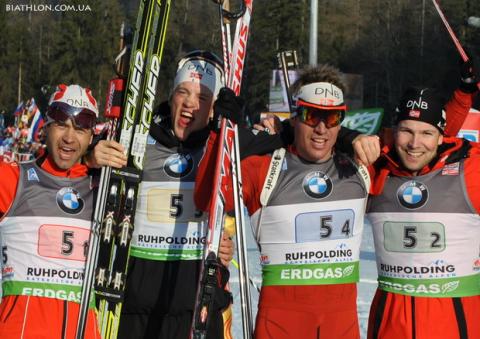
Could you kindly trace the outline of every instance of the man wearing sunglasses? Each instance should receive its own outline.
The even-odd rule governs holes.
[[[35,161],[23,163],[0,163],[0,217],[0,240],[3,296],[0,305],[0,338],[74,338],[79,308],[79,301],[93,208],[93,194],[86,166],[79,163],[91,142],[98,113],[97,104],[89,89],[74,85],[68,86],[63,84],[58,86],[50,100],[46,115],[46,153]],[[95,316],[91,308],[85,338],[99,338]]]
[[[356,284],[359,278],[359,252],[365,206],[369,188],[368,173],[358,168],[350,158],[335,151],[335,144],[346,108],[343,98],[344,87],[339,70],[330,66],[325,65],[305,69],[293,86],[296,104],[295,118],[291,119],[294,132],[294,142],[287,150],[279,149],[270,156],[252,156],[242,160],[242,171],[244,199],[252,219],[254,234],[260,248],[263,276],[255,333],[256,338],[359,338],[359,330],[356,303]],[[212,132],[198,170],[195,191],[195,202],[203,211],[209,207],[205,198],[211,191],[215,152],[218,134]],[[227,196],[227,210],[233,207],[233,196]]]

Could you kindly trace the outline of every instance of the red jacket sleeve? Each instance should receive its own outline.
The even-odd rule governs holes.
[[[194,194],[194,200],[197,208],[203,211],[209,211],[214,183],[214,174],[217,161],[216,156],[218,145],[217,134],[211,131],[207,144],[205,152],[201,160],[197,170]],[[270,162],[270,156],[251,156],[241,161],[243,197],[250,214],[254,213],[260,206],[260,195]],[[234,209],[233,196],[233,189],[231,180],[228,180],[223,189],[226,202],[226,211],[231,211]]]
[[[456,136],[460,130],[472,106],[473,101],[475,94],[465,93],[458,89],[454,91],[452,98],[449,101],[445,106],[446,114],[446,119],[445,136]]]
[[[256,211],[261,208],[260,197],[263,187],[265,181],[267,176],[271,158],[268,154],[263,156],[251,156],[245,159],[241,163],[244,200],[250,215],[251,215]]]
[[[13,202],[16,193],[19,177],[19,166],[15,163],[6,163],[0,160],[0,175],[1,179],[0,192],[0,217],[2,217],[8,210]]]
[[[194,201],[197,209],[204,211],[208,211],[209,209],[211,197],[211,193],[214,181],[214,174],[216,162],[216,152],[218,144],[216,133],[211,132],[206,144],[206,148],[199,164],[196,175],[194,191]]]
[[[465,183],[468,196],[475,210],[480,214],[480,144],[476,143],[472,143],[473,148],[470,152],[470,156],[465,160],[464,165],[464,171]]]

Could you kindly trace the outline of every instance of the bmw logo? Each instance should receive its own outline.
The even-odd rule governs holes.
[[[427,202],[428,198],[428,191],[426,186],[420,182],[412,180],[401,185],[397,191],[397,197],[401,205],[409,209],[416,209],[422,207]]]
[[[303,181],[303,188],[306,194],[312,198],[319,199],[327,197],[332,191],[332,187],[333,187],[331,179],[327,175],[319,171],[315,171],[317,172],[312,172],[306,175]]]
[[[164,170],[168,176],[176,178],[184,177],[190,173],[193,167],[193,160],[190,154],[177,154],[172,155],[168,157],[164,164]]]
[[[56,195],[56,200],[57,204],[60,208],[60,209],[69,214],[76,214],[80,213],[83,209],[84,205],[84,201],[81,197],[78,191],[70,187],[66,187],[59,190]]]

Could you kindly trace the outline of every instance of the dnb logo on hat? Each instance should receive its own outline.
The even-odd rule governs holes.
[[[319,171],[315,171],[310,173],[306,175],[303,181],[303,188],[306,194],[312,198],[319,199],[327,197],[332,191],[333,185],[331,179],[324,173]]]
[[[56,200],[57,204],[60,208],[60,209],[69,214],[76,214],[80,213],[83,209],[84,205],[84,201],[81,197],[78,191],[71,187],[67,187],[59,190],[56,195]]]
[[[397,191],[397,198],[401,205],[409,209],[414,209],[422,207],[427,202],[428,198],[428,191],[426,186],[420,182],[412,180],[401,185]]]
[[[164,170],[167,175],[171,177],[177,178],[184,177],[190,173],[193,168],[193,160],[190,154],[177,154],[172,155],[168,157],[164,164]]]

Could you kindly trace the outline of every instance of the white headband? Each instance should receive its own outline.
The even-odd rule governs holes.
[[[302,86],[299,90],[294,99],[297,101],[300,100],[317,107],[326,109],[331,108],[337,108],[346,109],[344,104],[343,93],[341,89],[333,84],[325,82],[317,82]]]
[[[177,71],[174,81],[173,89],[175,89],[181,82],[194,82],[206,86],[213,94],[215,99],[220,89],[224,86],[223,81],[223,72],[218,66],[204,59],[189,59],[182,64]]]

